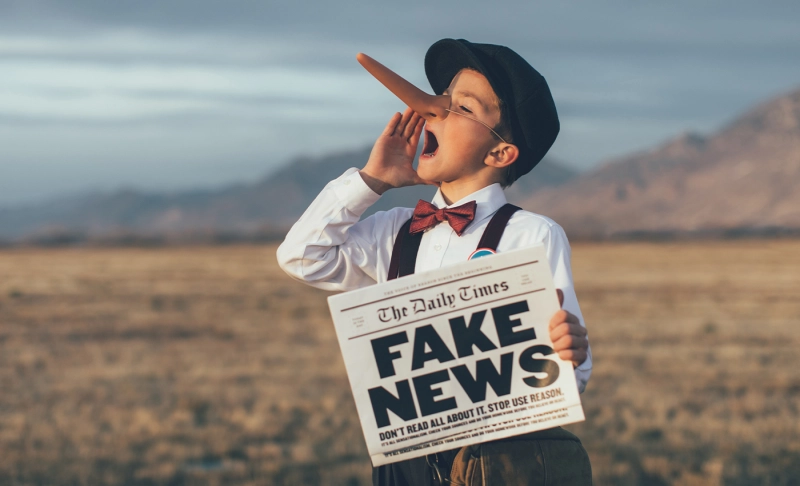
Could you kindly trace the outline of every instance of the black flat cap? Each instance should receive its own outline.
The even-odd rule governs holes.
[[[508,47],[497,45],[472,43],[463,39],[442,39],[431,46],[426,53],[424,65],[427,77],[435,93],[439,95],[447,89],[455,75],[463,68],[471,68],[483,74],[508,112],[513,142],[519,149],[520,153],[517,161],[513,164],[514,180],[527,173],[543,158],[556,139],[560,126],[554,101],[544,77],[519,55]]]

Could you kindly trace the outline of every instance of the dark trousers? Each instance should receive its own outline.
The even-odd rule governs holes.
[[[449,475],[449,481],[444,485],[464,486],[534,485],[538,486],[565,485],[592,485],[591,467],[588,456],[579,439],[575,435],[559,427],[467,447],[439,454],[440,463]],[[437,486],[429,459],[423,457],[378,467],[373,469],[373,485],[378,486]]]

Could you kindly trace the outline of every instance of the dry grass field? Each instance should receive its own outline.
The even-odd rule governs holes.
[[[368,484],[371,471],[323,293],[290,281],[276,266],[273,247],[234,247],[135,249],[9,249],[0,251],[0,485],[155,485]],[[800,484],[800,302],[800,241],[745,241],[737,242],[662,244],[576,244],[572,252],[578,296],[589,325],[595,360],[594,373],[583,399],[588,421],[571,427],[583,440],[592,458],[596,484],[733,484]]]

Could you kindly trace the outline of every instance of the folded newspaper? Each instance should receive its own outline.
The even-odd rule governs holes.
[[[552,348],[547,324],[560,307],[544,247],[538,246],[497,254],[329,297],[328,301],[370,457],[375,466],[584,420],[584,416],[571,362],[561,360]]]

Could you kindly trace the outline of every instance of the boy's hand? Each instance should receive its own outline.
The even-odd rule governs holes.
[[[363,179],[372,190],[380,194],[391,188],[401,187],[420,184],[433,184],[433,182],[423,180],[417,174],[413,167],[413,161],[415,157],[424,123],[423,119],[408,107],[403,114],[395,113],[374,145],[367,164],[360,172]]]
[[[586,329],[582,326],[576,316],[562,309],[555,314],[551,319],[549,326],[550,337],[554,345],[554,349],[562,359],[572,361],[575,368],[586,360],[588,355],[588,342]],[[557,289],[558,296],[560,305],[563,305],[564,296],[561,290]]]

